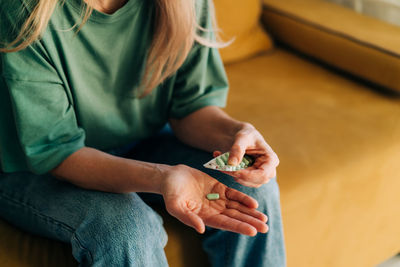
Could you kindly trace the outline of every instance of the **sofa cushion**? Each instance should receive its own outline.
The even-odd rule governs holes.
[[[353,74],[393,90],[400,91],[400,27],[389,24],[374,18],[359,14],[352,10],[336,4],[321,0],[264,0],[263,20],[273,36],[280,41],[300,51]]]
[[[278,181],[281,191],[281,199],[288,260],[288,266],[304,267],[317,266],[331,267],[344,266],[360,267],[373,266],[398,253],[400,244],[400,214],[399,210],[400,196],[399,192],[400,184],[400,98],[378,93],[366,86],[343,77],[316,64],[282,50],[277,50],[272,53],[229,65],[227,71],[231,87],[227,107],[228,113],[238,119],[250,121],[261,131],[282,162],[278,168]]]
[[[79,265],[72,256],[72,249],[70,245],[64,243],[33,235],[20,230],[6,222],[0,219],[0,266],[15,267],[31,267],[35,266],[40,267],[75,267]],[[193,229],[184,225],[176,219],[168,214],[164,209],[157,207],[156,211],[163,217],[164,223],[168,236],[168,242],[165,251],[170,266],[179,267],[191,266],[192,267],[204,267],[209,265],[206,254],[202,251],[200,235],[196,233]]]
[[[272,48],[273,45],[271,40],[260,24],[261,6],[261,0],[214,0],[218,25],[221,30],[220,37],[225,41],[234,40],[232,44],[227,47],[220,50],[224,63],[227,63],[240,60],[251,56],[258,53]]]
[[[60,267],[73,267],[77,265],[72,256],[72,251],[71,246],[63,243],[25,233],[26,232],[21,231],[0,219],[0,266],[15,267],[51,267],[55,266]]]

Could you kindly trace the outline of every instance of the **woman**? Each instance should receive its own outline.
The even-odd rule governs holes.
[[[161,195],[169,213],[204,236],[203,245],[213,266],[285,266],[278,188],[275,177],[278,158],[257,130],[251,125],[231,118],[219,108],[226,103],[227,81],[211,29],[212,11],[208,1],[170,0],[145,1],[141,0],[67,0],[64,4],[56,0],[6,0],[1,2],[1,20],[0,35],[2,43],[0,93],[0,152],[2,172],[0,178],[0,216],[25,230],[72,244],[73,255],[82,266],[167,266],[164,250],[167,238],[160,218],[144,201],[161,201],[154,196]],[[254,167],[228,174],[207,171],[200,166],[209,160],[209,151],[215,156],[230,150],[229,164],[236,165],[246,152],[257,158]],[[210,193],[220,193],[220,200],[211,201],[204,197]],[[164,128],[168,121],[174,134]]]

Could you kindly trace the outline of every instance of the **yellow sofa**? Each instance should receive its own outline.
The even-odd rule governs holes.
[[[321,0],[265,0],[262,20],[272,36],[280,44],[268,52],[256,53],[261,49],[251,50],[248,55],[241,53],[238,59],[229,54],[223,57],[232,63],[226,65],[231,89],[226,111],[236,118],[250,121],[260,130],[282,160],[278,170],[288,262],[288,267],[372,267],[400,251],[400,101],[397,80],[400,76],[396,42],[400,32],[397,28]],[[76,266],[68,245],[29,235],[0,220],[0,266]],[[207,266],[206,258],[201,249],[198,235],[163,212],[167,231],[170,237],[166,251],[171,266]],[[252,46],[251,42],[270,44],[264,37],[258,37],[245,45]]]

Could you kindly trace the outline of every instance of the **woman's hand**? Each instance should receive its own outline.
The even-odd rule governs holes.
[[[168,212],[177,218],[182,222],[194,228],[200,233],[205,232],[205,225],[246,235],[253,236],[258,232],[265,233],[269,230],[266,224],[267,216],[256,210],[258,204],[256,200],[236,190],[229,188],[215,179],[200,171],[184,165],[178,165],[172,167],[166,171],[164,180],[161,189]],[[219,200],[209,200],[205,197],[211,193],[219,193]]]
[[[279,164],[279,160],[277,156],[270,146],[266,142],[260,133],[250,124],[246,124],[235,134],[233,144],[230,149],[230,156],[228,160],[228,164],[236,166],[240,163],[245,153],[246,154],[250,155],[256,160],[252,166],[242,170],[231,172],[223,172],[234,177],[237,182],[245,186],[252,187],[259,187],[268,182],[272,178],[276,176],[276,168]],[[222,154],[221,151],[214,151],[213,156],[216,157]]]

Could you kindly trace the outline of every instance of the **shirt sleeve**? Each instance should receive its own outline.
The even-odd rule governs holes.
[[[40,42],[36,42],[27,48],[21,51],[13,53],[1,54],[0,83],[1,96],[0,103],[1,107],[0,124],[0,154],[3,171],[9,172],[20,171],[30,171],[37,174],[43,174],[53,169],[72,153],[84,146],[85,132],[78,125],[71,99],[67,93],[63,84],[46,53],[44,46]]]
[[[169,116],[173,118],[182,118],[191,113],[203,107],[213,105],[225,108],[228,90],[228,81],[218,49],[201,45],[196,43],[190,52],[184,63],[178,71],[176,75],[172,99],[172,103]],[[212,25],[210,13],[209,1],[197,1],[202,4],[198,8],[197,14],[199,25],[208,30],[200,34],[208,40],[216,40],[212,29]]]

